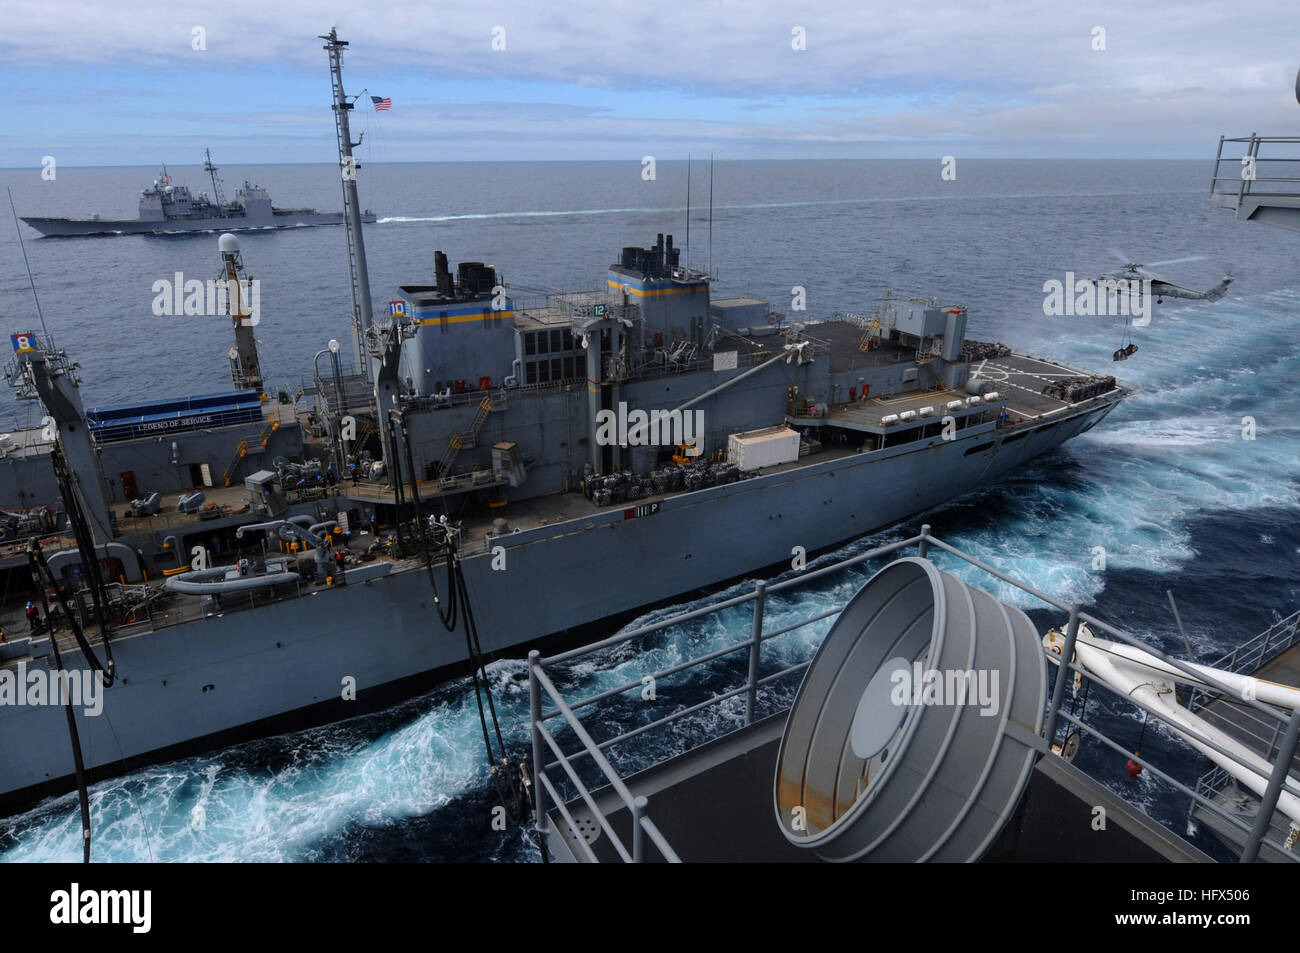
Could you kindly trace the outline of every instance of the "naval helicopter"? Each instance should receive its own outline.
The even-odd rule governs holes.
[[[1216,285],[1204,291],[1197,291],[1177,284],[1147,270],[1155,267],[1204,260],[1206,256],[1194,256],[1163,260],[1144,264],[1135,262],[1117,248],[1108,249],[1124,265],[1119,269],[1103,274],[1093,280],[1100,287],[1114,287],[1113,283],[1121,282],[1141,284],[1150,280],[1150,293],[1156,296],[1156,303],[1163,303],[1164,297],[1217,301],[1225,295],[1235,276],[1229,273]]]
[[[1230,271],[1218,284],[1204,291],[1199,291],[1179,285],[1147,270],[1151,268],[1194,261],[1204,260],[1205,256],[1192,256],[1158,261],[1147,264],[1138,263],[1118,249],[1111,248],[1109,252],[1124,264],[1122,268],[1104,274],[1093,280],[1099,289],[1109,289],[1113,295],[1117,289],[1142,287],[1150,295],[1154,295],[1157,303],[1163,303],[1164,297],[1181,298],[1193,300],[1216,301],[1223,298],[1234,278]],[[1126,360],[1139,350],[1129,337],[1127,319],[1125,325],[1125,345],[1114,352],[1113,361]]]

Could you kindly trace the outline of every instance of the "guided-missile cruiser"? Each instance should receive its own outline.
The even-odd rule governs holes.
[[[275,208],[265,188],[245,180],[229,202],[224,197],[218,172],[207,149],[203,169],[211,177],[212,197],[202,192],[195,194],[185,185],[174,182],[165,165],[150,186],[141,191],[139,199],[139,217],[135,219],[104,219],[97,215],[84,219],[23,216],[21,220],[47,237],[131,234],[170,234],[191,232],[248,230],[343,224],[345,214],[305,208]],[[376,220],[374,213],[367,210],[363,217],[368,224]]]

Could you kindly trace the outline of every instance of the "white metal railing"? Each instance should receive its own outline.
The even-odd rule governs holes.
[[[1073,660],[1080,622],[1118,641],[1143,649],[1167,664],[1235,698],[1228,686],[1085,612],[1081,603],[1068,604],[1040,591],[934,537],[926,524],[917,535],[776,583],[757,582],[752,590],[591,644],[543,659],[537,650],[529,653],[530,714],[536,826],[544,850],[551,803],[572,832],[580,829],[551,774],[558,766],[624,862],[643,862],[647,837],[670,863],[680,859],[647,815],[648,799],[633,794],[604,752],[626,741],[741,696],[745,698],[744,726],[753,725],[759,689],[808,666],[808,659],[760,677],[763,643],[837,614],[843,606],[835,606],[770,632],[763,627],[768,594],[803,587],[812,581],[913,546],[924,559],[933,546],[1069,615],[1059,662],[1039,751],[1047,757],[1060,725],[1098,740],[1102,745],[1142,766],[1162,781],[1247,834],[1239,859],[1252,863],[1265,843],[1293,861],[1300,858],[1268,835],[1268,827],[1284,784],[1300,795],[1300,785],[1287,777],[1300,739],[1300,711],[1285,713],[1253,700],[1235,701],[1274,723],[1278,753],[1254,824],[1249,824],[1213,803],[1201,784],[1192,789],[1146,757],[1128,750],[1082,718],[1065,707],[1065,688],[1073,679],[1066,669],[1088,680],[1089,674]],[[547,669],[637,640],[680,624],[752,602],[754,608],[750,637],[649,675],[656,681],[703,666],[729,655],[748,652],[748,665],[745,683],[597,743],[575,712],[644,686],[644,676],[570,703],[555,686]],[[580,758],[591,758],[618,801],[632,817],[632,845],[628,847],[617,837],[608,817],[574,766]],[[1197,732],[1167,724],[1177,735],[1196,741],[1240,765],[1251,768],[1240,756]],[[558,717],[579,741],[578,749],[566,752],[546,723]],[[1133,698],[1123,699],[1160,721],[1162,713]],[[596,855],[580,836],[575,844],[588,861],[597,861]],[[553,708],[542,710],[546,698]]]

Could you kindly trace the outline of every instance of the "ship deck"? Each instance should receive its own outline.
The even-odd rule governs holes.
[[[113,638],[118,639],[145,632],[160,630],[202,618],[215,610],[204,607],[200,599],[185,595],[157,592],[151,600],[140,603],[113,626]],[[220,614],[253,610],[266,605],[299,598],[322,589],[329,584],[318,581],[285,582],[274,589],[225,594],[221,596]],[[17,643],[31,635],[21,600],[12,600],[0,608],[0,642]],[[395,558],[379,555],[367,561],[354,561],[347,567],[349,571],[386,563],[391,574],[420,568],[424,565],[420,558]],[[61,651],[74,654],[79,650],[71,630],[62,624],[53,634]],[[82,627],[87,640],[94,646],[102,645],[99,626],[94,621],[85,621]],[[373,538],[364,531],[355,535],[347,546],[357,557]],[[12,649],[8,652],[0,652],[0,665],[15,663],[25,658]],[[49,632],[43,631],[33,636],[38,641],[48,638]],[[110,584],[110,601],[116,584]],[[142,592],[142,585],[130,587]]]
[[[988,390],[996,393],[1018,420],[1040,420],[1062,412],[1075,405],[1068,401],[1045,395],[1042,391],[1048,384],[1074,377],[1089,376],[1086,372],[1030,355],[1010,354],[973,365],[972,377],[976,374],[989,385]],[[943,389],[913,392],[874,398],[847,406],[860,417],[862,423],[878,426],[881,416],[919,410],[926,406],[934,406],[937,413],[941,413],[945,404],[952,400],[965,400],[970,396],[965,390]],[[1114,393],[1122,386],[1117,383],[1117,387],[1108,393]]]
[[[179,510],[179,499],[195,491],[188,491],[163,494],[159,512],[151,516],[133,516],[129,505],[118,504],[117,522],[119,535],[128,536],[197,525],[217,527],[227,525],[230,517],[249,514],[249,491],[241,484],[228,487],[202,487],[205,498],[204,505],[213,504],[216,511],[221,512],[223,516],[207,520],[198,520],[197,514],[185,513]]]
[[[1045,359],[1025,354],[1012,354],[1003,357],[993,358],[975,365],[974,372],[989,383],[991,388],[1007,400],[1009,409],[1024,419],[1035,420],[1054,415],[1073,405],[1066,401],[1044,395],[1041,390],[1048,384],[1072,377],[1093,376],[1087,372]]]
[[[494,519],[505,518],[510,529],[526,530],[619,510],[628,506],[640,506],[682,495],[682,489],[647,496],[622,504],[599,506],[586,498],[582,493],[573,491],[511,501],[503,507],[468,514],[462,521],[462,553],[467,554],[484,551],[486,547],[485,536],[493,527]],[[763,474],[777,473],[814,463],[819,463],[851,456],[859,452],[857,446],[827,446],[796,461],[762,469]],[[392,488],[376,484],[360,483],[345,490],[347,495],[361,501],[393,503],[394,495]],[[426,502],[439,494],[438,480],[431,480],[418,483],[420,498]]]
[[[1088,401],[1071,402],[1046,395],[1040,391],[1049,383],[1071,377],[1086,376],[1085,372],[1029,355],[1012,354],[980,363],[980,376],[991,384],[987,391],[997,394],[998,399],[951,411],[954,417],[972,417],[974,422],[992,420],[989,411],[1008,410],[1011,424],[1041,421]],[[788,417],[789,422],[802,426],[835,426],[850,430],[887,436],[927,425],[938,424],[948,412],[947,405],[954,401],[966,402],[971,396],[963,390],[941,387],[936,389],[869,398],[852,403],[832,405],[823,417]],[[884,418],[910,412],[918,414],[928,409],[929,414],[911,423],[885,425]],[[1132,389],[1118,380],[1113,389],[1088,399],[1108,398]]]
[[[44,428],[40,426],[29,426],[17,428],[8,432],[8,436],[13,440],[14,446],[4,451],[4,455],[9,457],[26,458],[48,454],[53,446],[53,441],[47,438],[44,433]]]
[[[1257,754],[1271,761],[1281,740],[1276,723],[1265,720],[1257,711],[1232,699],[1217,697],[1196,711],[1200,716]],[[1248,824],[1253,823],[1257,807],[1255,798],[1221,772],[1210,772],[1211,781],[1202,785],[1204,793],[1222,808],[1244,820]],[[1252,673],[1257,679],[1300,688],[1300,641],[1295,643]],[[1209,828],[1222,840],[1238,848],[1245,840],[1244,833],[1197,803],[1190,812],[1193,819]],[[1291,823],[1279,812],[1275,811],[1266,836],[1280,843],[1286,843]],[[1300,752],[1291,763],[1290,776],[1300,786]],[[1273,849],[1264,843],[1261,848],[1261,858],[1280,860]],[[1291,639],[1297,638],[1293,630]]]
[[[820,862],[813,851],[791,844],[781,833],[773,804],[773,785],[778,749],[786,718],[784,711],[626,779],[631,794],[648,798],[647,815],[683,862]],[[1052,757],[1039,760],[1018,814],[986,856],[985,861],[1045,862],[1069,857],[1073,862],[1202,862],[1211,860],[1194,846],[1178,838],[1077,769]],[[549,812],[548,848],[556,859],[573,862],[587,859],[577,840],[583,838],[599,863],[617,862],[620,857],[585,802],[577,798],[566,805],[578,828],[576,833],[555,808]],[[592,797],[623,844],[631,843],[631,815],[617,793],[607,786]],[[1102,834],[1073,822],[1073,816],[1087,816],[1096,805],[1104,805],[1110,822]],[[661,861],[658,851],[650,846],[646,858]]]

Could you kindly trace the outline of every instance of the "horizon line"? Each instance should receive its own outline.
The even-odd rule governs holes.
[[[426,159],[412,160],[366,161],[363,166],[439,165],[446,164],[585,164],[638,162],[630,159]],[[1050,156],[1036,157],[1014,156],[966,157],[963,162],[1202,162],[1210,163],[1209,159],[1141,156]],[[933,154],[924,156],[856,157],[738,157],[713,160],[717,162],[891,162],[935,161]],[[222,168],[244,166],[337,166],[338,162],[322,161],[254,161],[223,164]],[[60,163],[60,168],[81,169],[114,169],[153,168],[151,164],[133,163],[90,165]],[[0,171],[41,171],[42,165],[31,166],[0,166]],[[697,161],[692,158],[657,159],[657,163]],[[177,168],[202,168],[201,164],[182,163]]]

